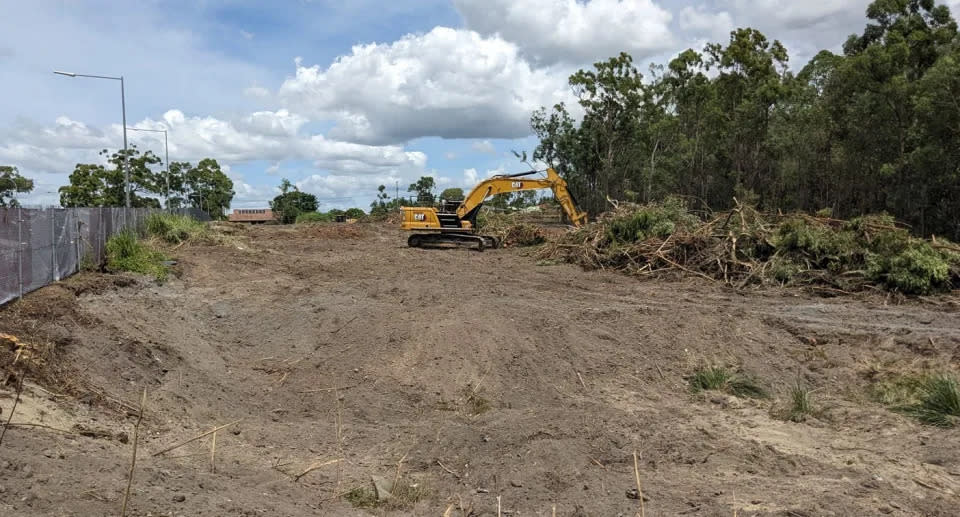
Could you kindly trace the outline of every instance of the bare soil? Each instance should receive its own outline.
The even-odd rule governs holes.
[[[81,274],[0,309],[0,329],[27,344],[15,365],[12,347],[0,351],[0,419],[7,421],[20,372],[27,378],[13,423],[7,431],[0,448],[0,515],[118,515],[130,465],[138,402],[144,387],[148,394],[127,515],[235,516],[360,515],[586,516],[637,515],[635,452],[647,515],[742,516],[957,515],[960,504],[960,429],[929,428],[884,407],[869,395],[875,379],[906,371],[960,371],[960,306],[953,297],[900,301],[882,294],[824,299],[791,290],[733,291],[702,280],[649,281],[562,265],[538,265],[528,250],[411,250],[396,228],[361,224],[321,229],[253,228],[231,245],[180,247],[177,276],[163,285],[130,275]],[[772,395],[760,401],[716,393],[691,394],[687,378],[701,364],[725,364],[757,379]],[[797,380],[813,389],[814,414],[801,424],[778,418]],[[160,455],[156,454],[222,424],[240,421],[218,432],[212,470],[210,435]],[[399,483],[392,498],[376,503],[371,477]]]

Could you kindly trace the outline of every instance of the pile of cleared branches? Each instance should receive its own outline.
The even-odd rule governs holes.
[[[589,269],[613,269],[636,275],[693,275],[737,287],[760,284],[809,285],[820,289],[850,291],[871,287],[880,287],[899,292],[919,294],[949,290],[960,283],[960,247],[945,241],[917,239],[887,216],[867,216],[848,221],[804,214],[766,215],[744,205],[704,221],[689,212],[681,200],[669,199],[661,204],[621,206],[590,225],[568,233],[540,249],[540,259],[575,263]]]
[[[544,229],[540,226],[518,220],[515,216],[504,214],[489,214],[484,217],[480,226],[481,233],[495,237],[503,247],[519,247],[539,245],[547,241],[547,235]]]

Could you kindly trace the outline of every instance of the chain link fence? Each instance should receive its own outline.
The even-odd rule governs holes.
[[[148,215],[165,210],[141,208],[36,208],[0,208],[0,306],[27,293],[65,278],[88,266],[95,267],[105,263],[105,245],[110,236],[128,228],[142,234]],[[210,221],[209,215],[201,210],[189,208],[168,211],[190,216],[203,221]]]

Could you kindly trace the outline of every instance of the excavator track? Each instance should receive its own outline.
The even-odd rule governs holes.
[[[478,235],[469,233],[449,232],[441,233],[413,233],[408,239],[408,246],[413,247],[441,247],[447,245],[461,246],[466,245],[475,246],[478,251],[483,251],[488,248],[495,249],[499,247],[499,242],[494,236]]]

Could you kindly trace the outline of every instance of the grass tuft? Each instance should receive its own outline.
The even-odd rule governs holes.
[[[151,249],[141,242],[133,232],[123,231],[110,237],[106,243],[107,269],[114,271],[128,271],[152,276],[158,282],[166,281],[170,269],[162,262],[167,259],[163,254]]]
[[[408,510],[427,496],[428,491],[423,483],[410,483],[402,479],[390,492],[392,496],[382,501],[377,498],[376,490],[371,487],[356,487],[344,494],[344,498],[354,507],[367,509],[382,508],[389,510]]]
[[[169,244],[178,244],[190,240],[197,240],[207,236],[208,230],[205,224],[189,216],[160,212],[156,212],[149,215],[146,222],[147,233]]]
[[[799,382],[791,388],[791,405],[787,417],[788,420],[799,423],[805,421],[808,415],[812,413],[813,409],[811,395],[812,391],[802,386]]]
[[[373,508],[377,507],[379,502],[374,489],[366,487],[356,487],[347,492],[344,497],[350,504],[357,508]]]
[[[901,408],[904,412],[913,416],[922,422],[931,425],[941,427],[954,427],[960,419],[960,386],[955,378],[947,375],[938,375],[927,378],[919,387],[919,403],[907,406]]]
[[[756,398],[766,398],[768,393],[752,379],[730,370],[722,366],[710,366],[698,369],[690,379],[691,390],[696,393],[704,391],[720,391],[741,397]]]

